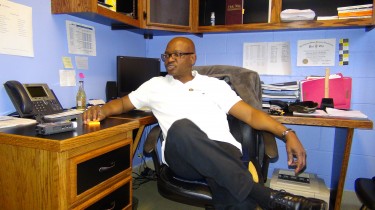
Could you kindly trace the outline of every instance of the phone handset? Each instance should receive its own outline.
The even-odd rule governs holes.
[[[21,83],[17,81],[13,80],[11,80],[4,83],[4,86],[11,100],[15,106],[15,107],[20,115],[20,117],[25,117],[34,115],[33,114],[33,104],[25,89]]]

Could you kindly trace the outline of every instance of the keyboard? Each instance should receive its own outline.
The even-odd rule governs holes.
[[[80,110],[71,109],[73,110],[68,110],[61,112],[53,114],[47,115],[44,116],[44,119],[49,120],[51,120],[59,118],[68,117],[82,114],[84,112]]]

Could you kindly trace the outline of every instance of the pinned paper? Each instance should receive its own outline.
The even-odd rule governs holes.
[[[62,57],[62,63],[63,61],[64,68],[73,68],[71,57]]]

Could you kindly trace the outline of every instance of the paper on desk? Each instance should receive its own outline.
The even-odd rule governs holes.
[[[350,118],[367,119],[368,117],[366,115],[361,112],[357,110],[343,110],[331,108],[326,108],[326,110],[329,116],[336,117],[345,117]]]
[[[0,116],[0,129],[17,126],[20,125],[25,125],[37,123],[37,121],[33,119],[21,118],[14,117],[10,116]]]
[[[315,112],[311,113],[303,113],[293,112],[293,115],[298,116],[318,116],[323,117],[340,118],[359,119],[367,119],[368,117],[364,114],[361,112],[357,110],[343,110],[331,108],[326,108],[326,112],[322,110],[316,110]]]

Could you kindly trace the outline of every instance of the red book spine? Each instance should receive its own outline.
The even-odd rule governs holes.
[[[226,0],[225,20],[225,22],[226,25],[235,24],[242,24],[243,22],[243,0]]]

